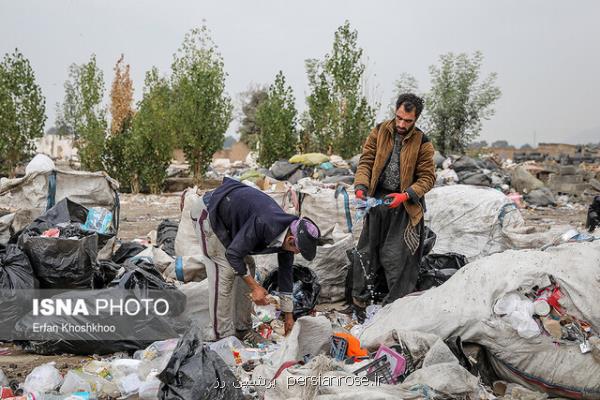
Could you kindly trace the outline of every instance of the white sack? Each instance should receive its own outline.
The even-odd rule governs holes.
[[[427,291],[420,295],[404,297],[383,308],[363,330],[359,338],[364,346],[374,349],[394,330],[412,330],[432,333],[444,339],[453,336],[459,336],[465,341],[472,342],[485,346],[495,360],[505,367],[499,371],[504,379],[516,381],[513,370],[558,387],[568,387],[600,397],[600,366],[590,354],[582,354],[577,345],[556,345],[550,336],[541,335],[528,339],[520,337],[515,329],[493,311],[495,303],[507,294],[530,289],[535,286],[542,288],[550,284],[550,276],[555,278],[564,294],[565,307],[571,315],[589,322],[597,333],[600,329],[600,309],[597,304],[600,276],[600,242],[587,243],[569,243],[543,251],[533,250],[507,251],[480,259],[465,266],[441,286]]]
[[[560,233],[564,232],[569,227],[557,226],[549,231],[538,232],[535,227],[526,226],[522,216],[512,201],[498,190],[486,187],[465,185],[453,185],[434,188],[425,195],[427,210],[425,217],[425,224],[436,233],[437,237],[434,249],[435,253],[444,253],[453,252],[462,254],[472,259],[510,249],[540,248],[549,243]]]

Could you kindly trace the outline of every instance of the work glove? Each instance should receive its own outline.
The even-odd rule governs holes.
[[[384,197],[384,204],[385,204],[390,208],[395,208],[399,206],[401,204],[409,199],[409,197],[408,193],[404,192],[405,193],[392,193]]]
[[[355,185],[355,196],[357,199],[366,200],[367,193],[367,189],[365,186],[361,185],[357,185],[356,187]]]

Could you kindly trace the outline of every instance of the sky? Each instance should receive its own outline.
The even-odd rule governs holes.
[[[130,66],[137,101],[142,95],[144,73],[154,66],[167,75],[173,58],[187,31],[206,23],[224,59],[227,76],[227,92],[234,100],[239,114],[240,94],[253,85],[271,83],[280,69],[294,90],[298,111],[304,111],[308,85],[304,63],[309,58],[322,58],[332,47],[334,31],[347,20],[358,32],[358,41],[366,57],[369,100],[381,103],[380,120],[394,95],[394,83],[403,72],[416,76],[422,91],[429,89],[429,66],[437,63],[442,53],[483,51],[483,75],[495,71],[502,96],[495,106],[495,115],[483,124],[480,140],[506,140],[515,145],[549,142],[600,142],[600,115],[597,111],[600,89],[600,2],[595,0],[560,2],[556,0],[435,0],[413,1],[315,0],[292,1],[272,0],[206,1],[162,0],[0,0],[0,55],[18,48],[30,61],[46,99],[47,128],[53,126],[56,118],[56,103],[62,101],[70,63],[85,63],[93,52],[104,75],[107,99],[114,73],[113,67],[122,52]],[[234,121],[228,133],[234,133],[237,125]]]

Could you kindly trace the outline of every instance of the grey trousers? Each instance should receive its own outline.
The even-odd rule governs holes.
[[[237,276],[234,269],[229,263],[225,255],[226,249],[213,231],[208,216],[208,210],[200,198],[201,203],[198,220],[196,222],[196,231],[199,237],[204,255],[212,261],[206,267],[209,291],[209,307],[210,325],[205,328],[203,335],[205,340],[217,340],[229,336],[234,335],[236,330],[246,330],[252,328],[252,302],[250,298],[250,289],[241,276]],[[245,260],[248,269],[248,273],[254,276],[255,270],[255,262],[249,255]]]

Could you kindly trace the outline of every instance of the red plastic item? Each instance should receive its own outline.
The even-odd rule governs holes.
[[[551,294],[548,298],[547,300],[548,304],[552,306],[553,308],[559,312],[563,312],[562,307],[559,302],[559,300],[562,296],[562,294],[559,287],[555,287]]]
[[[0,386],[0,399],[7,399],[14,396],[13,390],[9,387],[4,386]]]

